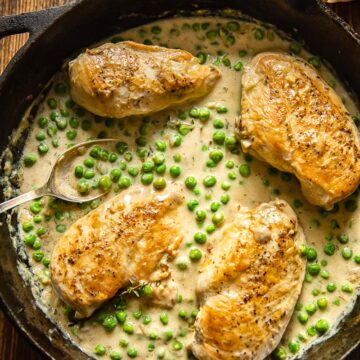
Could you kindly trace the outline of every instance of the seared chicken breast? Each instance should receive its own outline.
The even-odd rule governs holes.
[[[341,100],[334,90],[328,86],[313,67],[297,57],[281,53],[265,52],[255,56],[245,68],[242,79],[241,116],[239,124],[239,132],[243,150],[252,154],[262,160],[283,171],[295,174],[300,181],[304,195],[310,203],[331,209],[334,203],[346,197],[356,189],[360,181],[360,147],[358,131]]]
[[[286,201],[277,201],[263,204],[252,210],[244,208],[239,210],[232,222],[225,226],[201,265],[197,286],[197,292],[200,303],[200,311],[195,322],[195,335],[191,350],[199,360],[228,360],[232,359],[247,360],[263,359],[272,352],[279,342],[289,321],[300,293],[305,272],[305,259],[300,255],[299,246],[304,243],[304,235],[298,224],[296,215]]]
[[[134,115],[142,115],[162,110],[170,106],[180,104],[192,99],[202,97],[210,92],[220,77],[220,72],[214,67],[200,64],[198,59],[186,51],[177,49],[170,49],[162,47],[144,45],[129,41],[125,41],[114,44],[107,43],[99,47],[87,50],[69,63],[69,71],[71,87],[71,95],[74,101],[95,114],[106,117],[119,118]]]
[[[178,226],[177,211],[184,198],[182,186],[175,184],[171,184],[162,192],[151,192],[147,189],[136,187],[114,197],[74,223],[65,233],[55,246],[51,260],[51,277],[53,285],[61,299],[75,309],[77,317],[84,317],[88,316],[103,303],[113,297],[119,289],[129,284],[129,280],[135,283],[142,281],[150,282],[163,280],[168,278],[170,274],[165,262],[176,255],[176,251],[182,241],[182,236]]]

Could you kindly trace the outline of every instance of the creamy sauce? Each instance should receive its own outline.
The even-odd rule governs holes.
[[[268,165],[214,143],[212,139],[214,131],[224,131],[227,136],[233,136],[235,122],[239,115],[241,66],[246,64],[256,53],[268,50],[289,51],[290,42],[280,37],[274,30],[262,28],[256,24],[238,21],[239,28],[228,20],[219,18],[177,18],[163,21],[127,31],[121,34],[122,39],[158,44],[187,50],[194,54],[201,52],[207,55],[207,64],[214,63],[222,71],[222,78],[210,94],[196,103],[162,112],[143,119],[119,120],[99,119],[71,104],[67,107],[68,93],[60,95],[52,88],[40,106],[34,123],[30,125],[30,132],[23,154],[37,153],[39,132],[45,132],[45,139],[40,141],[47,144],[50,149],[31,166],[22,168],[21,192],[25,192],[42,184],[57,156],[69,146],[98,136],[116,138],[127,143],[133,158],[128,161],[118,154],[118,160],[99,169],[103,174],[115,167],[121,169],[123,176],[130,178],[132,183],[140,183],[141,172],[135,178],[126,173],[130,166],[141,167],[142,161],[137,154],[136,138],[144,136],[147,142],[145,146],[149,157],[153,156],[156,141],[162,140],[168,145],[165,153],[167,170],[164,176],[168,181],[184,182],[187,176],[196,176],[199,195],[187,189],[187,200],[196,199],[199,203],[196,209],[206,210],[206,220],[200,226],[195,219],[195,213],[183,206],[181,217],[184,239],[177,258],[171,265],[177,303],[169,310],[148,306],[134,295],[127,296],[127,319],[134,327],[134,334],[126,334],[119,323],[112,331],[106,331],[98,320],[100,311],[87,321],[76,322],[67,318],[64,313],[65,305],[58,299],[51,286],[48,268],[41,262],[50,257],[54,245],[73,222],[97,206],[98,201],[81,206],[55,201],[45,198],[41,200],[41,210],[39,214],[30,209],[32,204],[27,204],[19,209],[19,231],[23,239],[32,234],[37,236],[44,256],[27,246],[33,277],[36,281],[34,294],[43,310],[88,354],[94,355],[96,345],[105,346],[106,354],[102,357],[115,359],[118,353],[125,357],[130,348],[136,349],[138,358],[187,358],[186,345],[190,344],[193,334],[193,322],[198,307],[195,294],[198,262],[189,261],[189,250],[199,248],[204,255],[216,231],[207,234],[206,244],[194,243],[194,234],[199,231],[206,233],[211,229],[212,217],[211,204],[216,201],[220,204],[216,213],[222,213],[226,223],[236,202],[249,208],[280,197],[294,206],[306,235],[308,246],[317,250],[317,261],[321,266],[321,273],[316,276],[307,275],[298,304],[281,343],[291,358],[288,342],[295,340],[300,345],[296,357],[316,342],[334,333],[339,320],[350,310],[358,292],[360,281],[360,265],[354,261],[355,255],[360,255],[360,227],[359,220],[360,210],[346,211],[345,201],[339,204],[339,211],[325,212],[307,203],[299,191],[299,184],[293,177],[270,170]],[[352,115],[358,115],[358,110],[342,85],[322,63],[319,71],[326,81],[336,80],[335,89]],[[328,300],[327,309],[318,309],[304,325],[296,318],[305,312],[305,307],[324,297]],[[42,115],[50,119],[52,111],[60,112],[62,108],[61,119],[67,119],[66,129],[56,129],[55,121],[50,120],[44,130],[39,127],[38,120]],[[312,327],[320,318],[328,320],[331,327],[327,335],[312,334]],[[188,112],[193,107],[210,109],[210,118],[204,121],[191,117]],[[211,149],[221,149],[225,157],[214,167],[207,167]],[[181,146],[169,147],[172,138],[185,125],[192,129],[182,139]],[[218,181],[214,187],[205,187],[201,181],[208,174],[214,175]],[[327,242],[336,245],[335,255],[327,256],[322,249]],[[182,173],[174,179],[169,173],[169,167],[179,165]],[[251,172],[250,176],[242,176],[238,171],[241,164],[247,164]],[[345,247],[352,250],[352,259],[345,260],[341,253]],[[69,82],[65,74],[56,74],[54,83]],[[350,241],[343,245],[336,239],[339,234],[347,234]],[[47,103],[51,97],[57,100],[57,108],[51,109]],[[185,321],[177,315],[182,309],[190,315]],[[159,318],[164,311],[168,316],[168,323],[164,325]],[[122,190],[115,185],[105,199]],[[328,283],[336,283],[336,290],[330,293],[327,289]],[[300,56],[309,59],[312,55],[301,49]],[[188,265],[186,270],[178,270],[179,261]],[[342,291],[343,284],[351,285],[351,292]],[[171,330],[173,335],[171,340],[166,340],[165,332]],[[227,27],[234,31],[220,31],[222,36],[217,35],[219,29]],[[76,186],[75,178],[71,172],[68,179]],[[115,313],[110,304],[105,309],[107,313]],[[157,339],[148,339],[151,332],[157,333]],[[350,197],[358,203],[358,193]],[[21,226],[27,222],[28,226],[26,233]],[[39,255],[38,262],[33,259],[34,252]],[[188,113],[185,119],[178,118],[184,112]],[[226,106],[227,111],[221,111],[221,106]],[[184,345],[180,350],[177,341]],[[230,200],[226,204],[226,193]]]

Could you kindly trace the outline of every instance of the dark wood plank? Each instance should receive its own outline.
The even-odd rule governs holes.
[[[13,326],[4,315],[0,309],[0,360],[46,360]],[[64,4],[71,0],[0,0],[0,16],[13,14],[37,10],[44,8]],[[4,39],[0,40],[0,74],[15,53],[25,42],[28,36],[27,34],[20,34],[11,36]],[[329,5],[332,9],[349,23],[360,33],[360,2],[348,3]],[[351,356],[352,360],[360,359],[360,351],[358,351]]]

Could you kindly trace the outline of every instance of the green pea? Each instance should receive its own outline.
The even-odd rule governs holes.
[[[147,185],[151,184],[154,178],[153,174],[151,173],[145,173],[141,176],[141,180],[142,184]]]
[[[178,269],[183,271],[187,269],[189,265],[187,258],[182,257],[178,257],[176,261],[176,265]]]
[[[360,264],[360,255],[355,255],[354,258],[354,260],[356,264]]]
[[[332,256],[335,252],[336,248],[334,244],[332,243],[328,243],[324,246],[323,250],[326,255]]]
[[[63,224],[60,224],[56,225],[56,231],[60,233],[64,233],[66,230],[66,226]]]
[[[50,263],[51,262],[49,258],[45,257],[44,257],[42,261],[42,262],[45,267],[49,267]]]
[[[316,312],[317,308],[316,304],[315,303],[311,303],[305,306],[305,310],[309,315],[313,315]]]
[[[153,159],[153,161],[156,165],[160,165],[164,163],[166,158],[165,159],[165,155],[161,152],[156,152],[158,153],[155,153],[152,159]]]
[[[127,351],[127,355],[131,358],[133,358],[137,357],[138,353],[136,349],[133,347],[129,347]]]
[[[137,138],[136,137],[135,141],[138,146],[142,146],[142,147],[146,146],[147,143],[147,139],[143,136],[141,136]]]
[[[145,286],[141,288],[141,295],[145,297],[149,297],[148,298],[152,296],[153,294],[153,289],[151,285],[149,284],[145,285]]]
[[[119,345],[123,348],[127,347],[129,343],[130,342],[126,339],[122,339],[119,341]]]
[[[349,238],[347,234],[339,234],[337,237],[337,239],[340,243],[345,244],[349,242]]]
[[[44,252],[40,250],[37,250],[32,253],[32,258],[37,262],[41,262],[44,256]]]
[[[351,285],[347,283],[347,284],[342,285],[341,290],[346,293],[352,293],[353,291],[353,289]]]
[[[207,59],[207,57],[203,52],[199,52],[196,56],[199,60],[200,64],[205,64]]]
[[[206,108],[200,108],[198,114],[198,118],[202,121],[207,121],[210,117],[210,110]]]
[[[183,347],[183,346],[182,342],[181,342],[177,340],[175,340],[172,345],[173,349],[176,351],[180,351]]]
[[[307,265],[307,269],[310,275],[315,276],[319,274],[320,270],[320,265],[317,263],[312,263]]]
[[[37,238],[35,234],[29,234],[24,237],[24,241],[25,245],[26,245],[30,247],[32,247],[35,242]]]
[[[56,120],[56,125],[59,130],[64,130],[67,126],[67,120],[64,118],[60,118]]]
[[[312,248],[308,248],[307,251],[307,258],[309,262],[314,261],[317,257],[317,253],[316,249]]]
[[[204,186],[208,187],[212,187],[215,186],[215,185],[217,181],[215,177],[216,176],[211,175],[207,175],[203,180],[203,182]]]
[[[33,217],[33,221],[36,223],[41,223],[43,219],[44,218],[40,215],[38,214]]]
[[[248,164],[244,163],[239,166],[239,172],[241,176],[246,177],[250,176],[250,172],[251,174],[250,168]]]
[[[193,199],[189,200],[187,204],[187,208],[191,211],[194,211],[197,206],[199,205],[199,201],[196,199]]]
[[[131,186],[131,182],[130,178],[126,177],[121,177],[118,183],[119,187],[123,189],[126,188],[130,187]]]
[[[110,173],[111,180],[114,182],[118,182],[122,174],[123,173],[119,170],[121,169],[114,168],[116,169],[112,169]]]
[[[228,194],[223,194],[220,199],[220,200],[224,205],[228,203],[230,199],[230,195]]]
[[[120,324],[124,324],[126,320],[127,317],[127,313],[125,311],[121,310],[115,312],[115,316],[117,320]]]
[[[300,343],[296,340],[291,340],[288,344],[289,351],[294,354],[298,352],[300,349]]]
[[[181,144],[182,140],[181,136],[177,134],[173,134],[170,140],[170,146],[173,147],[179,147]]]
[[[43,131],[39,131],[36,135],[36,137],[35,135],[36,140],[41,141],[45,140],[46,136],[45,132]]]
[[[65,94],[67,90],[67,86],[64,83],[60,82],[56,84],[55,83],[54,89],[55,93],[59,95],[63,95]]]
[[[206,218],[206,212],[203,210],[196,210],[195,214],[195,218],[197,222],[203,222]]]
[[[136,166],[132,166],[128,167],[128,172],[130,176],[135,177],[139,174],[139,168]]]
[[[104,346],[100,344],[96,345],[94,352],[95,354],[99,356],[103,356],[106,352],[106,350]]]
[[[116,327],[117,323],[116,317],[113,315],[107,315],[103,321],[102,324],[106,331],[111,331]]]
[[[179,162],[181,162],[181,155],[177,153],[178,154],[174,154],[173,156],[173,160],[178,163]]]
[[[162,177],[159,177],[155,179],[153,183],[153,187],[157,190],[163,190],[166,186],[166,179]]]
[[[142,311],[140,310],[135,310],[132,314],[135,319],[140,319],[142,316]]]
[[[206,32],[206,37],[211,41],[215,40],[218,35],[218,32],[215,30],[210,30]]]
[[[219,226],[224,220],[224,214],[222,213],[217,213],[212,216],[212,221],[214,225]]]
[[[158,338],[158,336],[156,332],[150,332],[149,335],[148,334],[150,340],[157,340]]]
[[[224,144],[226,137],[225,132],[221,130],[218,130],[214,132],[212,137],[214,142],[219,145],[220,145]]]
[[[85,179],[90,179],[94,177],[95,176],[95,172],[91,169],[85,169],[84,174],[85,175],[83,175]]]
[[[185,180],[185,184],[188,189],[194,189],[197,184],[197,181],[195,177],[193,176],[188,176]]]
[[[196,248],[192,249],[191,249],[189,253],[189,257],[191,261],[195,261],[195,262],[200,260],[202,256],[202,254],[201,250],[200,250]]]
[[[171,166],[169,170],[171,176],[175,178],[176,177],[180,176],[181,172],[181,168],[178,166]]]
[[[110,177],[111,176],[105,175],[99,179],[99,185],[100,189],[104,191],[105,192],[110,190],[112,186],[112,181]]]
[[[50,109],[55,109],[57,108],[57,104],[58,104],[56,99],[54,98],[50,98],[47,100],[47,104]]]
[[[216,110],[218,114],[223,114],[228,112],[228,108],[224,105],[218,105],[217,107],[216,105]]]
[[[237,143],[237,141],[235,137],[236,136],[228,136],[226,137],[225,138],[225,146],[230,149],[233,149]]]
[[[265,35],[265,30],[261,28],[256,28],[254,31],[254,37],[256,40],[260,40],[264,39]]]
[[[164,332],[164,335],[165,341],[170,341],[173,337],[173,332],[170,330],[168,330]]]
[[[151,317],[148,315],[144,315],[142,323],[145,325],[147,325],[151,323]]]
[[[235,164],[233,160],[228,160],[225,164],[226,168],[230,169],[234,168]]]
[[[128,149],[128,144],[124,142],[118,142],[116,145],[116,149],[119,154],[124,154]]]
[[[32,223],[27,221],[27,222],[22,223],[22,227],[23,231],[27,233],[29,232],[33,229],[33,225]]]
[[[167,313],[161,313],[159,317],[160,321],[163,325],[167,325],[169,321],[169,317]]]
[[[272,356],[274,359],[275,360],[286,360],[287,356],[286,351],[284,347],[280,346],[273,351]]]
[[[194,235],[194,241],[199,244],[205,244],[207,240],[207,235],[205,233],[201,232],[196,232]]]
[[[328,300],[326,298],[322,297],[317,300],[317,307],[318,305],[319,309],[324,310],[327,308],[328,304]]]
[[[31,153],[26,155],[25,155],[23,159],[23,160],[25,167],[31,167],[36,163],[37,159],[36,155]]]
[[[351,258],[353,254],[352,249],[348,247],[344,247],[341,252],[342,256],[345,260],[347,260],[351,259]]]
[[[301,48],[302,48],[301,44],[297,42],[294,42],[290,44],[289,48],[290,52],[291,52],[297,55],[301,52]]]
[[[349,212],[355,212],[357,210],[358,206],[356,200],[352,199],[349,199],[345,201],[345,209]]]
[[[166,165],[164,164],[160,164],[162,165],[157,166],[155,170],[157,174],[164,174],[166,171]]]
[[[45,126],[47,126],[49,121],[48,118],[47,118],[43,116],[38,119],[38,123],[39,127],[43,129],[47,127]]]
[[[323,319],[319,319],[315,324],[315,328],[317,332],[321,335],[326,333],[329,330],[330,326],[327,320]]]
[[[70,130],[66,132],[66,135],[67,139],[71,141],[75,139],[77,135],[77,134],[76,130]]]
[[[298,321],[302,324],[304,324],[308,321],[309,315],[305,312],[300,312],[297,316]]]
[[[31,204],[30,209],[33,214],[37,214],[41,212],[42,208],[42,206],[40,202],[39,201],[35,201]]]
[[[88,193],[90,189],[90,185],[87,180],[83,179],[82,179],[78,182],[77,186],[77,190],[80,194],[84,194]]]
[[[85,131],[87,131],[91,129],[92,125],[90,120],[85,120],[81,121],[81,129]]]
[[[184,319],[182,320],[187,320],[189,317],[189,313],[185,310],[180,310],[178,313],[179,318]]]
[[[220,162],[222,160],[224,155],[222,151],[220,150],[212,150],[209,154],[210,159],[214,161],[216,164]]]
[[[211,202],[210,209],[213,213],[214,212],[218,211],[221,206],[221,203],[219,202],[213,202],[212,204]]]
[[[125,333],[129,334],[133,334],[134,332],[134,328],[133,324],[129,322],[125,322],[123,325],[123,329]]]
[[[236,71],[241,71],[243,68],[243,63],[240,61],[238,61],[234,64],[233,69]]]
[[[152,33],[157,35],[161,33],[162,30],[161,29],[159,26],[153,26],[151,29],[151,31]]]
[[[46,229],[43,227],[39,227],[36,231],[37,235],[40,236],[44,235],[46,233]]]
[[[95,163],[95,161],[91,158],[86,158],[83,162],[86,167],[90,168],[94,167]]]
[[[120,360],[122,359],[122,355],[121,355],[120,351],[116,350],[111,350],[109,354],[110,359],[113,360]]]
[[[224,123],[221,119],[214,119],[213,124],[214,128],[219,129],[220,129],[224,128],[225,124]]]
[[[328,271],[324,269],[322,271],[321,269],[320,275],[322,278],[327,279],[331,276],[330,275]]]
[[[315,67],[315,68],[320,69],[321,65],[321,61],[320,61],[319,57],[313,56],[315,57],[311,57],[308,61],[309,63]]]
[[[165,142],[163,141],[158,141],[156,142],[155,143],[156,148],[158,151],[165,152],[167,147]]]
[[[328,284],[326,288],[327,288],[327,291],[331,293],[335,291],[336,289],[337,288],[335,283],[332,282]]]
[[[49,148],[47,144],[43,143],[40,143],[37,148],[40,155],[44,155],[48,152]]]

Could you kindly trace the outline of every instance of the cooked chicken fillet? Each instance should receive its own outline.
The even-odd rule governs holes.
[[[77,311],[77,317],[84,317],[88,316],[103,303],[115,295],[119,289],[127,285],[130,280],[134,282],[145,281],[158,281],[169,277],[168,267],[163,263],[175,256],[176,252],[182,241],[182,236],[179,230],[177,211],[184,199],[183,190],[179,184],[171,184],[162,192],[150,193],[147,189],[136,187],[119,195],[114,197],[74,223],[65,233],[55,246],[51,261],[51,277],[53,285],[61,299]]]
[[[295,174],[300,181],[303,193],[310,203],[331,209],[334,203],[346,197],[356,189],[360,181],[360,150],[359,135],[355,126],[340,98],[320,77],[313,67],[296,57],[280,53],[265,52],[255,56],[245,68],[242,79],[241,117],[239,126],[242,148],[262,160],[283,171]]]
[[[172,49],[156,46],[148,46],[129,41],[125,41],[114,44],[107,43],[99,47],[87,50],[69,63],[69,71],[71,87],[71,95],[73,100],[88,110],[98,115],[107,117],[120,118],[133,115],[142,115],[162,110],[170,106],[183,103],[189,100],[201,97],[210,92],[220,77],[220,72],[214,67],[206,65],[200,65],[199,60],[186,51],[177,49]]]
[[[199,360],[228,360],[232,359],[247,360],[263,359],[272,352],[279,342],[290,319],[300,293],[305,272],[305,259],[300,256],[299,245],[304,243],[304,235],[298,224],[296,215],[286,201],[276,201],[263,204],[253,210],[240,209],[230,224],[225,227],[214,243],[214,248],[208,253],[200,267],[200,273],[197,283],[197,292],[200,303],[200,310],[195,325],[195,335],[191,350]]]

